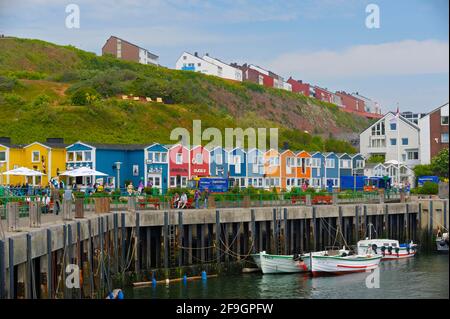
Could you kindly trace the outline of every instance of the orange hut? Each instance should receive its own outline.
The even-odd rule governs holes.
[[[290,150],[285,150],[280,156],[281,160],[281,164],[280,168],[281,174],[281,188],[289,191],[292,187],[296,186],[296,157],[295,153]]]
[[[281,187],[281,180],[280,182],[281,177],[280,160],[280,154],[277,150],[271,149],[264,153],[264,172],[265,182],[264,187],[267,189],[271,189],[275,187],[279,191]]]
[[[302,151],[296,154],[296,168],[297,186],[300,187],[302,186],[304,182],[307,182],[309,186],[311,183],[311,154],[305,151]]]

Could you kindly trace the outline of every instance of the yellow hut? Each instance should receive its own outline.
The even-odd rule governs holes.
[[[0,185],[2,185],[23,183],[23,177],[18,176],[14,176],[2,175],[1,173],[23,166],[22,159],[23,148],[19,145],[15,145],[11,144],[10,138],[0,138]]]

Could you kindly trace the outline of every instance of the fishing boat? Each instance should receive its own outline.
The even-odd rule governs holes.
[[[342,274],[358,272],[363,272],[377,268],[381,260],[382,256],[370,255],[371,254],[359,255],[352,255],[351,252],[344,247],[342,250],[337,251],[327,251],[311,254],[307,264],[307,269],[310,270],[313,275],[328,274],[333,274],[337,275]]]
[[[369,237],[364,240],[358,241],[357,246],[357,252],[359,255],[370,254],[377,255],[381,255],[383,261],[387,260],[409,258],[415,256],[417,249],[417,244],[414,244],[412,240],[408,243],[400,244],[398,240],[388,239],[372,239],[372,231],[373,224],[369,223]]]
[[[443,233],[442,236],[438,236],[440,235],[439,233],[437,238],[436,239],[436,244],[438,253],[439,252],[447,252],[448,254],[449,248],[449,233],[447,232],[448,233]]]
[[[295,273],[304,272],[308,271],[305,261],[305,258],[309,260],[309,256],[299,255],[272,255],[265,252],[261,252],[259,257],[260,261],[260,267],[263,274],[286,273]]]
[[[403,244],[400,244],[398,240],[386,239],[367,239],[358,241],[357,246],[357,254],[372,254],[378,256],[382,256],[382,260],[389,260],[396,259],[409,258],[415,256],[417,249],[417,245],[412,242]]]

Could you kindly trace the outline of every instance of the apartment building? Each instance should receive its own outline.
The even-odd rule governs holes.
[[[115,36],[111,36],[106,42],[102,48],[102,55],[111,54],[117,58],[120,59],[136,62],[143,64],[151,64],[158,65],[158,61],[159,57],[148,50],[138,46],[123,39],[119,38]]]

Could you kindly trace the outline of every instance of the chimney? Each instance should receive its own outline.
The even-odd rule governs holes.
[[[0,144],[4,143],[5,144],[11,144],[11,138],[9,137],[0,137]]]
[[[209,57],[209,53],[204,54]]]
[[[194,54],[197,58],[198,56],[198,52],[195,52]]]

